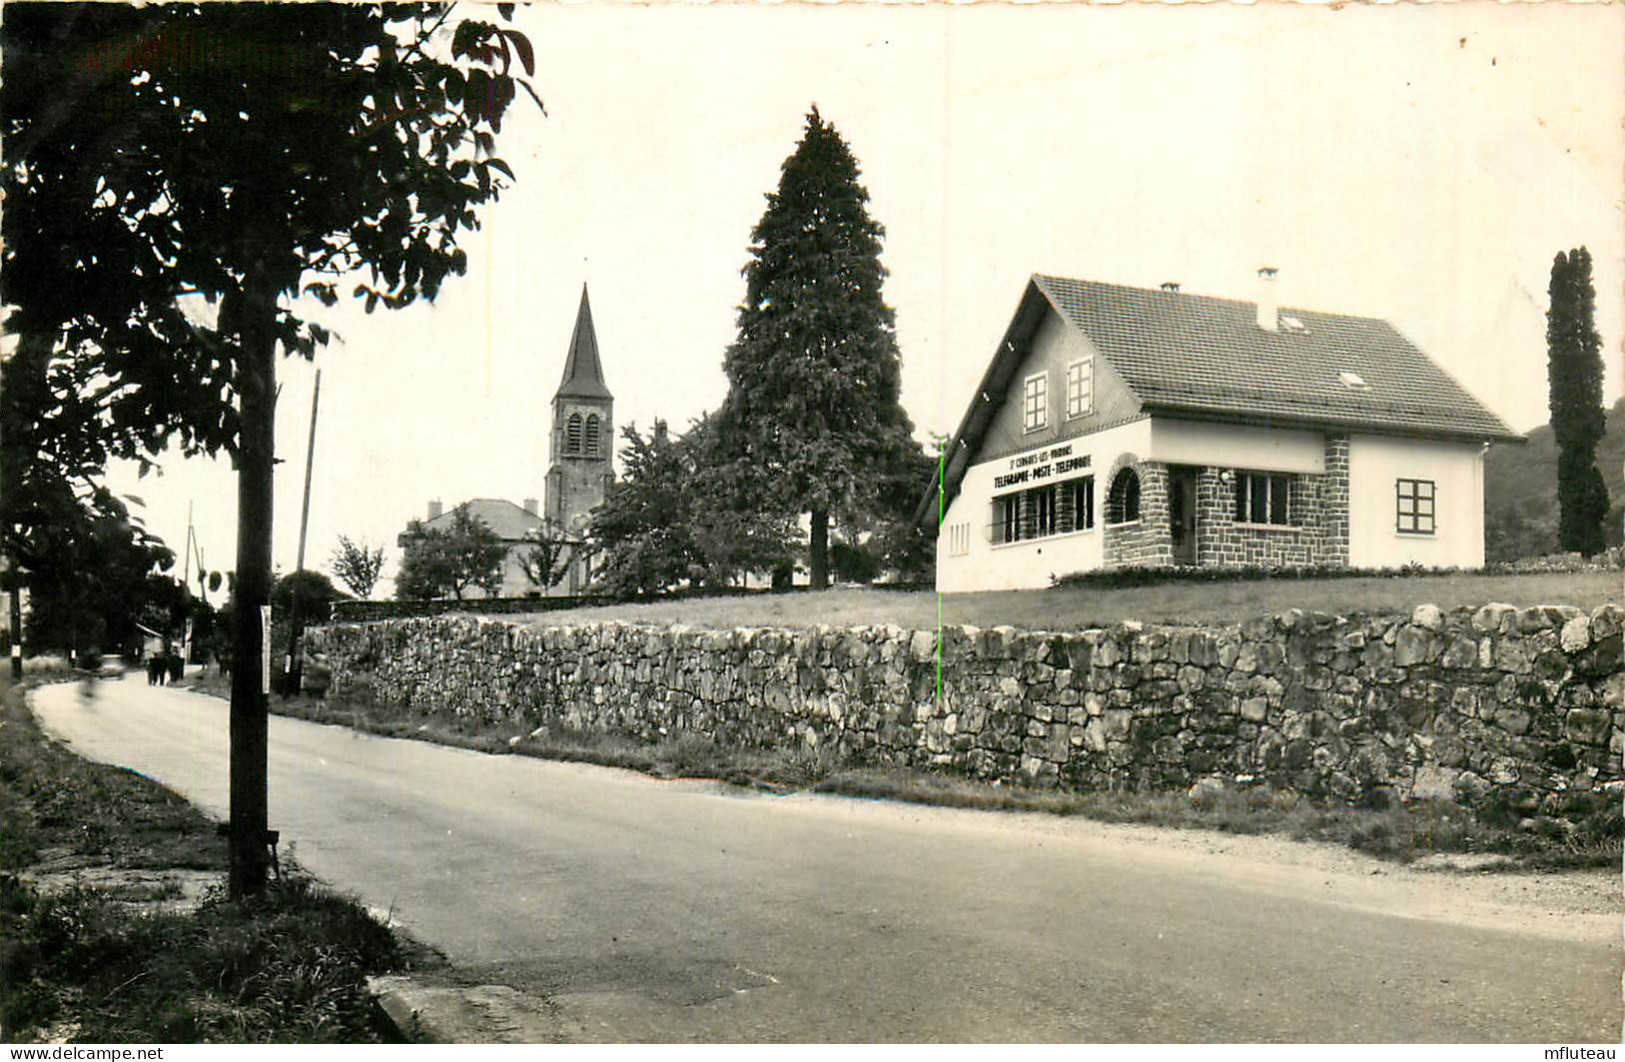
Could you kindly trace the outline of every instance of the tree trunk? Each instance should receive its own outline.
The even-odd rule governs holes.
[[[810,541],[809,549],[810,585],[813,590],[825,589],[829,586],[828,557],[829,515],[828,510],[813,510],[811,514]]]
[[[240,343],[238,378],[241,435],[238,456],[238,523],[230,725],[230,863],[227,892],[233,900],[251,896],[265,889],[269,866],[268,833],[268,698],[262,680],[262,642],[261,607],[269,605],[271,588],[274,450],[275,446],[275,337],[276,289],[251,277],[241,292],[228,295],[221,312],[235,325]]]

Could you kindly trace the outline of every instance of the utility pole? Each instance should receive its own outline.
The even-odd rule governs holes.
[[[0,557],[0,562],[5,563],[4,571],[7,577],[10,619],[10,663],[12,680],[19,683],[22,679],[23,665],[20,593],[21,572],[15,561],[8,557]]]
[[[194,548],[199,569],[199,596],[207,604],[207,574],[201,544],[194,539]]]
[[[182,583],[189,588],[189,573],[192,549],[194,544],[193,529],[193,501],[189,498],[188,509],[187,547],[183,550],[184,555]]]
[[[13,520],[11,509],[21,471],[21,455],[14,440],[0,439],[0,521],[11,534],[8,553],[0,553],[0,575],[6,584],[9,601],[9,650],[11,679],[20,683],[23,674],[22,635],[20,593],[23,574],[18,555],[22,527]],[[30,352],[29,365],[43,365],[50,346],[42,346],[37,335],[24,332],[0,351],[0,394],[15,386],[15,377],[25,345]],[[0,435],[9,429],[11,425],[0,425]]]
[[[189,498],[188,513],[187,542],[184,552],[182,585],[190,601],[189,572],[194,541],[193,522],[193,501]],[[181,636],[182,647],[181,654],[183,661],[190,661],[190,615],[183,620]],[[188,604],[188,614],[192,610]]]
[[[239,290],[228,293],[221,307],[222,318],[239,335],[240,351],[237,369],[240,427],[238,470],[237,593],[234,619],[230,727],[229,788],[230,799],[228,896],[235,901],[263,892],[269,876],[271,835],[268,824],[268,681],[269,626],[274,498],[276,305],[279,290],[275,281],[251,275]]]
[[[290,633],[286,671],[286,697],[299,689],[302,670],[302,641],[303,627],[301,581],[299,577],[303,572],[310,499],[320,386],[321,370],[317,368],[313,392],[301,516],[290,616]]]

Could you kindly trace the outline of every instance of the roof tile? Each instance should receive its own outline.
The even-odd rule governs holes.
[[[584,284],[562,378],[555,397],[573,397],[599,399],[613,398],[604,379],[586,286]]]
[[[1302,322],[1303,329],[1264,330],[1258,327],[1254,303],[1039,275],[1033,280],[1062,315],[1091,339],[1148,408],[1253,420],[1285,420],[1419,435],[1503,439],[1518,435],[1386,321],[1286,307],[1281,310]],[[1338,374],[1355,372],[1368,387],[1351,389]]]
[[[439,516],[424,522],[424,527],[437,530],[450,527],[458,510],[466,509],[470,516],[482,521],[500,538],[507,541],[521,541],[527,533],[543,526],[543,520],[539,515],[530,513],[518,504],[502,499],[473,499],[460,505],[448,508]]]

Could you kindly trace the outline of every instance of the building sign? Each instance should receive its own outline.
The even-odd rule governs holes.
[[[1073,456],[1073,445],[1068,444],[1010,458],[1008,472],[994,477],[993,489],[998,490],[1030,483],[1041,483],[1090,466],[1090,455]]]

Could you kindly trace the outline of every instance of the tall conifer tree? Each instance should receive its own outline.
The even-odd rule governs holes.
[[[810,577],[814,589],[828,586],[828,532],[832,512],[875,509],[880,471],[911,447],[912,424],[899,404],[900,366],[893,312],[881,296],[886,270],[880,261],[884,228],[867,213],[868,193],[859,182],[859,165],[837,130],[822,119],[815,105],[807,117],[803,138],[782,167],[780,183],[752,234],[751,260],[744,270],[748,293],[738,315],[738,333],[724,360],[731,387],[718,425],[732,458],[764,472],[769,495],[759,500],[763,511],[810,514]]]
[[[1589,251],[1583,247],[1555,256],[1550,279],[1547,336],[1548,345],[1551,423],[1558,449],[1557,488],[1559,507],[1559,542],[1562,549],[1592,555],[1605,547],[1604,521],[1610,505],[1605,484],[1595,462],[1595,450],[1605,431],[1605,413],[1602,403],[1601,338],[1594,325],[1595,296]]]

